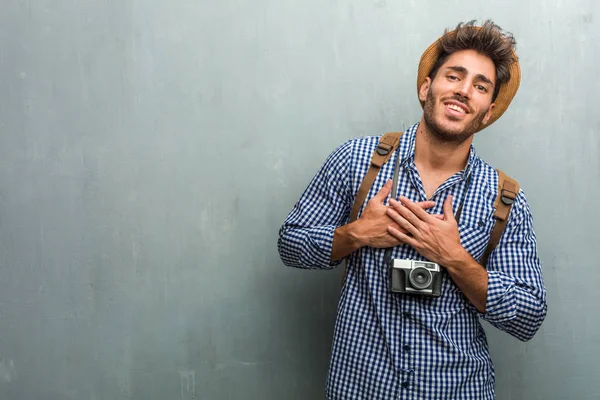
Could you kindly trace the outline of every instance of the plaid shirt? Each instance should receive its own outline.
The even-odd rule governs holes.
[[[546,296],[529,206],[521,190],[513,205],[508,223],[499,244],[488,259],[488,293],[485,313],[479,313],[452,281],[447,272],[443,272],[442,296],[438,298],[390,293],[388,289],[388,272],[384,262],[384,250],[364,246],[349,257],[347,277],[339,300],[326,393],[328,399],[494,399],[494,369],[490,357],[485,333],[480,323],[480,318],[524,341],[533,337],[546,316]],[[378,136],[353,139],[342,144],[328,157],[288,216],[280,232],[278,247],[281,258],[287,266],[314,269],[329,269],[340,263],[329,263],[335,228],[347,223],[355,195],[370,163],[371,156],[378,143]],[[466,178],[471,174],[472,182],[466,196],[458,227],[462,245],[477,261],[482,257],[495,222],[493,216],[498,184],[497,172],[477,156],[472,146],[466,168],[452,176],[438,188],[432,198],[437,205],[427,212],[441,214],[444,200],[450,194],[455,195],[454,211],[465,197]],[[401,156],[397,197],[403,195],[414,201],[426,201],[424,188],[414,163],[414,152],[417,123],[402,136],[399,149],[381,170],[367,198],[374,196],[392,175],[397,156]],[[424,260],[409,245],[400,245],[392,249],[392,258]]]

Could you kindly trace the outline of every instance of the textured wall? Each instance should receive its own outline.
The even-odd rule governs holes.
[[[599,24],[597,1],[368,1],[266,0],[244,1],[144,0],[3,0],[0,15],[0,399],[318,399],[323,394],[341,273],[291,270],[282,266],[276,251],[277,231],[287,213],[327,154],[347,138],[399,129],[420,119],[414,83],[419,55],[445,29],[462,20],[490,18],[516,34],[523,73],[522,87],[507,115],[475,139],[479,155],[519,179],[533,209],[548,291],[549,313],[541,332],[526,345],[486,325],[496,366],[498,399],[599,399],[596,363],[600,352],[598,311],[598,225],[600,116],[596,109]]]

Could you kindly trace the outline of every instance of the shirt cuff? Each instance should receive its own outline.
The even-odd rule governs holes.
[[[338,260],[332,263],[331,260],[331,255],[334,233],[336,226],[331,225],[329,226],[323,226],[316,228],[312,228],[310,234],[306,236],[306,240],[301,261],[303,265],[312,266],[318,268],[323,268],[332,267],[337,265],[343,260]]]
[[[516,308],[514,294],[515,284],[515,280],[497,271],[488,271],[488,283],[486,305],[486,309],[485,313],[478,312],[479,316],[484,319],[491,322],[500,322],[512,319],[516,314]]]

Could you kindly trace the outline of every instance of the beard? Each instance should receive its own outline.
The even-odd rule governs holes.
[[[478,131],[483,124],[483,120],[489,108],[479,113],[463,128],[456,128],[444,127],[441,120],[442,116],[436,118],[435,113],[435,98],[431,87],[428,92],[424,107],[424,120],[431,134],[440,141],[446,143],[461,144],[467,140]],[[454,96],[450,98],[461,102],[467,106],[467,100],[459,96]]]

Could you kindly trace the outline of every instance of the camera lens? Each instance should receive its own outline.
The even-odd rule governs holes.
[[[432,280],[432,276],[430,271],[423,267],[418,267],[411,270],[409,274],[409,281],[413,288],[418,289],[424,289],[431,285]]]

